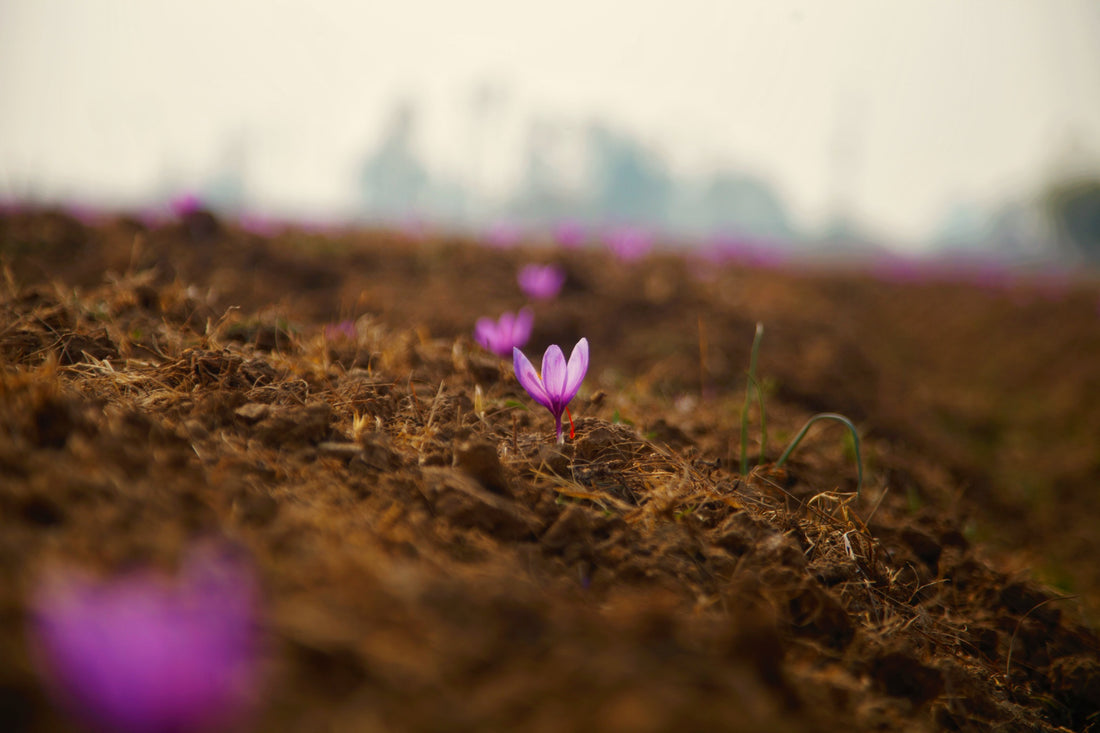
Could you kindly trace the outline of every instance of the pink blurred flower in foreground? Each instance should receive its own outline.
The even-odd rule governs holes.
[[[533,312],[528,308],[522,308],[516,313],[504,312],[497,321],[487,317],[480,318],[476,323],[474,333],[475,341],[484,348],[502,357],[506,357],[511,354],[514,347],[523,347],[530,337],[533,324]]]
[[[652,236],[646,231],[633,227],[620,227],[613,230],[606,235],[605,240],[608,247],[621,261],[629,262],[643,258],[651,249],[653,244]]]
[[[520,269],[517,276],[518,283],[523,293],[533,299],[539,300],[552,299],[558,295],[566,279],[566,274],[561,267],[551,264],[546,265],[528,264]]]
[[[557,443],[563,443],[562,415],[566,412],[569,403],[577,393],[586,374],[589,362],[589,346],[586,338],[581,338],[574,348],[567,363],[560,346],[550,345],[543,356],[541,377],[528,359],[518,348],[513,349],[514,370],[518,381],[535,401],[549,410],[554,417]]]
[[[175,583],[149,572],[135,573],[110,580],[97,580],[71,572],[48,577],[32,597],[31,643],[41,672],[52,694],[78,719],[93,730],[126,733],[183,733],[240,729],[253,705],[259,681],[256,584],[242,561],[224,552],[193,552]]]

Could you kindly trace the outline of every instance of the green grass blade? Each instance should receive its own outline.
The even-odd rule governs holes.
[[[750,377],[750,382],[754,388],[756,393],[758,408],[760,412],[761,435],[759,456],[763,459],[766,451],[768,438],[766,412],[765,407],[763,391],[756,379]]]
[[[748,472],[748,427],[749,411],[751,406],[753,390],[757,388],[755,375],[758,356],[764,328],[762,322],[756,323],[756,329],[750,354],[750,362],[745,399],[741,415],[741,440],[740,471],[742,476],[746,476]]]
[[[863,481],[863,469],[859,436],[856,427],[847,417],[836,413],[820,413],[811,417],[791,442],[776,463],[776,468],[782,467],[791,454],[797,447],[805,436],[812,425],[821,420],[834,420],[842,423],[848,427],[853,438],[855,456],[857,464],[858,481],[856,495],[860,498]]]

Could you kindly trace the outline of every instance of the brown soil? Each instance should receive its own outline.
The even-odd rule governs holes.
[[[106,572],[146,562],[169,569],[196,538],[225,537],[252,553],[265,590],[266,682],[256,730],[533,731],[1091,730],[1100,728],[1100,644],[1094,631],[1100,602],[1100,323],[1097,282],[1083,277],[1054,283],[1023,277],[996,289],[944,277],[900,285],[853,272],[710,268],[706,278],[671,253],[626,267],[598,251],[488,250],[460,241],[409,242],[385,233],[287,231],[271,239],[251,235],[199,212],[182,223],[150,229],[126,218],[87,226],[55,211],[0,217],[0,249],[7,279],[0,296],[0,714],[4,730],[65,730],[32,672],[25,635],[26,599],[45,566],[62,561]],[[559,300],[535,305],[536,327],[527,354],[589,338],[592,364],[574,410],[576,437],[555,448],[550,415],[530,402],[504,362],[472,344],[474,320],[522,305],[514,271],[527,260],[562,262],[570,276]],[[765,387],[769,441],[762,450],[757,412],[750,428],[751,475],[738,476],[740,413],[755,322],[766,325],[758,372]],[[844,413],[860,426],[867,481],[857,500],[851,446],[839,426],[818,426],[782,470],[773,466],[786,442],[811,414],[824,410]],[[323,325],[354,318],[357,336],[325,338]]]

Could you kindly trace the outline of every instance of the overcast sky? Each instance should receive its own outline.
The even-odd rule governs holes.
[[[338,210],[352,203],[355,166],[375,143],[396,100],[414,100],[421,113],[419,145],[431,165],[456,176],[472,176],[470,114],[473,91],[487,83],[508,93],[480,175],[500,191],[514,177],[525,126],[534,117],[579,121],[599,117],[627,128],[665,154],[675,170],[692,174],[729,163],[772,181],[802,228],[821,226],[835,202],[838,182],[859,219],[905,242],[929,236],[952,200],[988,203],[1026,193],[1067,163],[1100,170],[1100,4],[1091,0],[677,0],[555,0],[404,0],[400,2],[255,0],[0,0],[0,196],[25,194],[134,201],[168,183],[195,187],[211,176],[233,144],[246,153],[249,197],[260,206],[304,213]]]

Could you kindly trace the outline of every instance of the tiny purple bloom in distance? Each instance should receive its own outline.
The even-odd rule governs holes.
[[[653,240],[649,233],[641,229],[633,227],[619,227],[606,235],[606,244],[619,260],[625,262],[631,262],[641,259],[649,252],[653,245]]]
[[[502,357],[508,357],[514,347],[523,347],[530,337],[533,324],[533,312],[528,308],[522,308],[516,313],[504,312],[497,321],[487,317],[479,318],[475,325],[474,336],[477,343],[487,350]]]
[[[149,572],[134,573],[109,580],[97,580],[69,571],[46,578],[31,598],[31,648],[50,693],[75,717],[92,730],[120,733],[205,732],[240,728],[254,705],[259,679],[259,641],[256,628],[257,588],[251,573],[241,559],[219,552],[192,552],[175,582]]]
[[[175,216],[182,218],[200,211],[203,207],[202,201],[197,194],[191,193],[185,193],[173,198],[170,202],[170,209]]]
[[[523,239],[523,233],[519,226],[506,221],[495,222],[485,236],[485,243],[492,248],[501,249],[507,249],[516,246]]]
[[[585,228],[581,223],[571,220],[567,220],[559,223],[554,229],[554,237],[558,244],[563,247],[569,249],[576,249],[582,246],[585,242],[587,235]]]
[[[589,362],[589,346],[586,338],[581,338],[574,348],[567,363],[560,346],[550,345],[543,356],[541,377],[528,359],[518,348],[513,349],[514,370],[518,381],[535,401],[549,410],[554,417],[557,442],[563,444],[562,416],[570,402],[577,393],[586,374]]]
[[[279,222],[269,216],[255,213],[245,212],[238,215],[237,220],[238,224],[244,231],[258,236],[271,237],[279,233],[281,226]]]
[[[561,267],[551,264],[546,265],[528,264],[520,269],[517,276],[518,283],[523,293],[534,300],[545,300],[555,298],[559,293],[566,278],[565,272]]]
[[[323,335],[326,341],[351,341],[356,339],[356,332],[355,323],[350,320],[346,320],[336,323],[326,324],[323,329]]]

